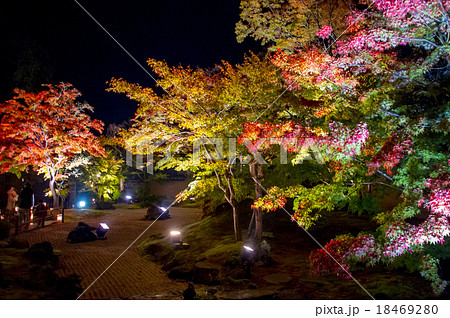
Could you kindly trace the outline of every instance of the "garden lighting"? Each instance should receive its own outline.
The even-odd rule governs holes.
[[[109,229],[109,226],[105,223],[100,223],[96,231],[96,232],[98,239],[106,239],[105,236],[105,235]]]
[[[162,211],[159,217],[161,219],[163,219],[170,218],[169,213],[169,209],[164,207],[157,207]]]
[[[182,244],[181,236],[181,232],[176,230],[174,230],[170,232],[171,242],[171,243],[175,245],[178,245]]]

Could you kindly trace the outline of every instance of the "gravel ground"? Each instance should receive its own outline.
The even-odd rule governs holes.
[[[95,227],[101,222],[107,223],[110,228],[107,234],[107,240],[75,244],[66,243],[67,233],[76,226],[77,222],[57,224],[21,234],[17,238],[29,240],[30,245],[38,242],[49,241],[55,249],[61,251],[60,262],[61,274],[66,275],[74,273],[81,276],[83,288],[87,288],[153,221],[144,221],[145,209],[133,210],[117,209],[102,217],[86,218],[81,221]],[[144,260],[138,253],[137,248],[138,244],[151,235],[165,233],[180,226],[199,220],[200,216],[200,209],[172,207],[170,211],[171,219],[156,221],[136,243],[120,258],[112,265],[96,283],[85,292],[81,299],[142,299],[143,295],[148,299],[180,299],[183,291],[188,284],[169,279],[157,264]]]

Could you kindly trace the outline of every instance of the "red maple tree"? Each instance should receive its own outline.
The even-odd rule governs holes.
[[[53,197],[54,207],[58,206],[58,194],[56,188],[56,183],[67,179],[67,168],[73,168],[73,158],[85,151],[94,156],[105,156],[105,151],[91,130],[95,130],[101,133],[103,129],[103,123],[90,117],[86,112],[94,109],[86,103],[75,102],[77,98],[82,94],[70,84],[62,83],[58,85],[43,85],[48,88],[38,93],[30,93],[20,89],[15,89],[16,96],[1,104],[0,115],[0,173],[22,171],[31,166],[49,180],[49,186]]]

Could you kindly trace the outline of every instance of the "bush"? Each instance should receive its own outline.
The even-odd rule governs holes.
[[[0,220],[0,240],[4,240],[4,239],[8,238],[10,230],[10,228],[9,223],[4,220]]]
[[[139,204],[141,207],[142,208],[147,208],[153,205],[159,205],[161,202],[162,201],[160,197],[152,195],[148,195],[144,197],[141,197]]]
[[[98,210],[114,210],[115,208],[112,202],[102,201],[100,201],[96,203],[96,205],[95,209]]]

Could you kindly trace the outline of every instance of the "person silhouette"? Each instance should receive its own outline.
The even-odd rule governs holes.
[[[8,195],[7,201],[6,212],[6,216],[9,220],[14,214],[15,207],[17,200],[18,202],[18,196],[15,190],[14,186],[10,186],[12,187],[7,191],[7,197]]]
[[[184,300],[195,300],[196,298],[196,293],[193,284],[189,283],[188,287],[183,293]]]
[[[7,191],[8,198],[7,207],[8,210],[13,211],[15,206],[15,204],[18,200],[18,196],[15,190],[14,186],[10,186],[12,187]]]
[[[28,226],[28,222],[30,222],[30,219],[31,209],[34,205],[34,193],[29,182],[28,182],[22,190],[20,196],[19,211],[20,217],[20,221],[26,224],[26,228]]]

